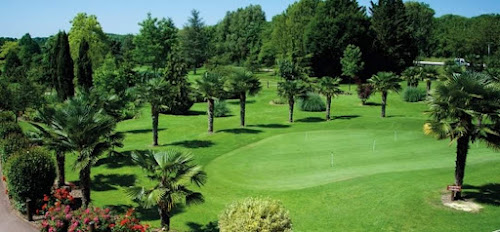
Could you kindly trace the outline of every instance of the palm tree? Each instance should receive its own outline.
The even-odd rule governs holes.
[[[497,88],[490,84],[491,79],[485,75],[477,73],[466,72],[466,73],[455,75],[444,82],[444,84],[437,87],[431,96],[429,101],[430,107],[431,118],[429,122],[425,124],[424,131],[428,134],[433,134],[439,139],[449,138],[452,142],[456,142],[456,152],[455,185],[462,186],[464,180],[466,161],[469,148],[469,144],[481,140],[487,143],[491,147],[497,150],[500,149],[500,89]],[[481,121],[482,117],[489,119],[482,123],[473,123],[476,121]],[[462,198],[459,191],[455,196],[455,200]]]
[[[326,112],[326,120],[328,121],[330,120],[330,116],[331,102],[332,97],[336,96],[341,93],[343,92],[340,88],[340,83],[341,79],[337,77],[336,78],[328,77],[324,77],[319,80],[317,88],[318,88],[319,93],[320,93],[326,96],[327,105]]]
[[[229,77],[226,83],[226,87],[230,93],[239,94],[240,104],[240,124],[243,128],[245,125],[245,119],[246,97],[247,93],[250,95],[254,95],[258,93],[261,89],[261,84],[259,80],[252,72],[243,70],[235,70]]]
[[[300,97],[305,96],[307,92],[307,88],[305,83],[301,80],[286,80],[284,81],[280,81],[278,84],[278,95],[288,100],[289,110],[289,122],[293,124],[293,115],[295,100],[296,97]]]
[[[400,79],[398,76],[391,72],[380,72],[375,75],[372,76],[368,81],[373,87],[375,91],[380,92],[381,92],[382,96],[382,103],[381,105],[382,109],[381,113],[381,117],[385,117],[386,115],[386,111],[387,97],[388,91],[392,91],[397,92],[401,90]]]
[[[423,70],[421,67],[410,67],[403,71],[401,75],[403,79],[407,81],[407,86],[410,87],[418,87],[419,82],[422,78],[422,74]]]
[[[423,75],[423,80],[427,81],[426,82],[427,92],[427,96],[431,95],[430,94],[432,81],[437,80],[439,76],[439,72],[438,71],[436,68],[429,66],[427,66],[423,68],[422,77]]]
[[[186,204],[203,203],[204,199],[201,193],[193,191],[188,188],[190,184],[194,184],[199,187],[203,185],[206,181],[206,173],[202,171],[200,166],[192,164],[193,160],[192,156],[178,151],[168,150],[169,151],[157,152],[150,151],[142,152],[133,152],[132,157],[134,162],[139,165],[148,172],[147,177],[156,183],[152,188],[147,189],[144,187],[131,187],[126,190],[127,195],[134,199],[138,199],[144,208],[150,208],[154,206],[158,206],[158,210],[161,220],[161,225],[168,231],[170,228],[170,220],[172,215],[172,211],[177,204],[185,202]]]
[[[64,102],[61,106],[56,108],[52,115],[46,119],[47,125],[50,130],[51,134],[48,138],[53,144],[50,146],[62,148],[62,150],[76,152],[78,155],[74,165],[75,169],[79,170],[80,185],[82,193],[82,206],[87,207],[91,200],[90,196],[91,178],[91,168],[98,160],[99,156],[108,151],[112,151],[114,147],[121,147],[123,138],[122,134],[114,132],[116,123],[112,117],[108,115],[101,109],[86,95],[80,94]]]
[[[207,100],[208,106],[207,112],[208,116],[208,133],[213,133],[214,108],[214,104],[215,98],[221,97],[224,93],[224,78],[220,74],[216,73],[205,73],[201,79],[196,80],[197,86],[198,86],[198,90],[203,96]]]
[[[175,97],[179,92],[179,87],[171,84],[171,83],[160,77],[156,77],[149,80],[142,84],[139,88],[138,98],[144,101],[149,103],[151,106],[152,128],[153,138],[153,146],[158,146],[158,133],[159,115],[162,107],[169,107]]]

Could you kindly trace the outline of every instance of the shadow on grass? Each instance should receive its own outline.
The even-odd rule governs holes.
[[[193,116],[206,115],[206,111],[197,111],[191,110],[189,111],[185,114],[181,115],[184,116]]]
[[[136,177],[135,175],[127,174],[99,174],[95,176],[94,176],[92,181],[91,188],[94,191],[103,191],[116,190],[117,188],[113,186],[119,186],[126,187],[135,185]]]
[[[463,194],[465,199],[472,199],[477,202],[496,206],[500,206],[500,184],[495,184],[491,183],[486,185],[478,186],[464,185],[463,188],[464,189]]]
[[[149,221],[154,220],[159,220],[160,218],[158,210],[159,209],[155,206],[154,206],[150,208],[145,208],[140,206],[136,207],[131,206],[133,205],[127,205],[122,204],[118,205],[108,205],[104,207],[110,208],[114,213],[120,214],[124,214],[130,209],[134,209],[135,212],[138,219],[142,220],[140,221],[147,220]],[[172,212],[172,216],[174,216],[185,211],[185,206],[182,204],[176,204]]]
[[[218,223],[217,221],[212,221],[205,225],[204,225],[197,223],[191,222],[187,222],[186,225],[191,229],[188,231],[193,232],[219,232]]]
[[[269,128],[273,129],[288,128],[290,127],[290,125],[280,124],[258,124],[254,125],[249,125],[249,127],[254,127]]]
[[[211,141],[205,140],[183,140],[185,141],[180,141],[169,144],[164,145],[167,146],[172,145],[177,146],[181,146],[187,148],[205,148],[213,146],[215,144]]]
[[[237,101],[229,101],[226,103],[233,105],[238,105],[240,104],[239,100]],[[255,100],[248,100],[247,99],[246,104],[252,104],[256,102]]]
[[[386,115],[386,118],[393,118],[402,117],[406,117],[403,115]]]
[[[139,130],[134,130],[124,131],[124,133],[136,134],[147,133],[152,133],[152,129],[137,129]],[[166,128],[159,128],[158,131],[162,131],[166,130]]]
[[[359,115],[344,115],[342,116],[337,116],[333,117],[333,120],[350,120],[355,118],[359,118],[361,116]]]
[[[108,168],[114,169],[119,168],[126,166],[135,166],[131,158],[131,151],[127,151],[119,154],[109,155],[106,157],[99,159],[95,166],[99,166],[104,165]]]
[[[325,119],[318,117],[309,117],[305,118],[296,120],[296,122],[302,122],[311,123],[324,122],[325,120]]]
[[[237,128],[233,129],[229,129],[221,130],[217,131],[217,133],[224,133],[241,134],[257,134],[262,132],[262,130],[251,129],[243,128]]]
[[[370,102],[366,102],[365,106],[381,106],[381,104],[380,103]]]

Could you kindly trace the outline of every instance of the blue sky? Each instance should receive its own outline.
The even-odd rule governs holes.
[[[214,24],[223,18],[226,12],[232,10],[252,4],[258,4],[262,6],[268,20],[285,10],[288,5],[294,2],[294,0],[183,0],[179,1],[169,0],[75,0],[50,0],[46,1],[34,0],[25,0],[21,1],[7,0],[0,5],[0,36],[19,37],[28,32],[33,36],[47,36],[55,33],[59,30],[70,30],[70,20],[79,12],[85,12],[96,15],[105,32],[122,34],[131,33],[137,33],[139,29],[137,23],[143,20],[149,11],[156,17],[171,17],[179,28],[183,26],[187,20],[192,9],[198,9],[207,24]],[[420,0],[429,4],[436,12],[438,16],[451,13],[469,17],[487,13],[500,13],[500,0]],[[357,0],[362,5],[368,6],[371,0]]]

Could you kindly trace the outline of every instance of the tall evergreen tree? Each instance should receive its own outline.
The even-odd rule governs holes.
[[[29,68],[36,57],[36,55],[42,54],[41,53],[41,49],[37,42],[32,39],[29,33],[26,33],[19,41],[19,45],[20,49],[19,53],[19,57],[26,68]]]
[[[372,1],[370,10],[372,14],[371,23],[371,28],[375,35],[375,38],[373,44],[378,56],[377,61],[379,70],[399,73],[412,64],[417,55],[418,51],[409,29],[409,24],[406,13],[405,6],[402,0],[379,0],[377,4]]]
[[[427,56],[431,55],[431,43],[432,35],[434,27],[434,16],[435,12],[428,4],[414,1],[405,2],[406,12],[409,24],[409,30],[414,41],[417,47],[420,56]]]
[[[10,51],[7,55],[5,61],[5,63],[3,69],[3,75],[4,75],[13,81],[17,81],[15,79],[20,77],[21,76],[22,76],[21,70],[22,72],[22,63],[17,54],[15,51]]]
[[[61,100],[65,100],[73,96],[74,96],[74,85],[73,81],[74,77],[74,64],[71,56],[69,44],[68,35],[64,31],[58,33],[57,43],[59,44],[55,48],[54,54],[56,58],[55,59],[55,72],[57,79],[56,85],[56,89],[58,96]]]
[[[200,16],[198,10],[192,10],[192,15],[188,20],[188,25],[185,26],[183,33],[182,40],[182,45],[184,52],[186,58],[189,64],[193,69],[194,74],[196,74],[196,69],[206,60],[207,56],[208,43],[209,41],[205,31],[205,26],[203,20]]]
[[[88,42],[84,39],[83,39],[80,44],[79,52],[78,57],[76,61],[77,65],[77,70],[76,74],[77,80],[79,87],[86,91],[87,91],[93,86],[92,69],[92,65],[91,60],[89,54],[90,47]]]

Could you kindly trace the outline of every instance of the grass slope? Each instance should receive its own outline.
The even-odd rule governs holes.
[[[370,105],[362,107],[356,95],[344,95],[332,100],[332,122],[323,121],[324,113],[295,112],[296,123],[287,124],[287,105],[269,105],[270,101],[276,97],[276,78],[269,73],[259,74],[264,90],[258,96],[248,98],[246,128],[239,128],[239,106],[236,100],[227,101],[233,116],[215,119],[215,134],[207,135],[206,103],[198,103],[194,105],[190,116],[161,115],[160,120],[159,147],[152,148],[151,120],[148,108],[143,109],[139,118],[122,122],[118,126],[118,130],[126,133],[123,151],[154,149],[161,150],[171,148],[186,150],[194,154],[198,163],[204,166],[208,174],[208,183],[201,188],[206,200],[205,204],[179,208],[172,219],[173,228],[182,231],[197,231],[209,222],[214,221],[228,203],[250,196],[263,196],[281,200],[290,212],[296,231],[491,231],[500,228],[500,155],[480,145],[472,145],[466,172],[467,192],[486,207],[479,213],[473,214],[454,211],[440,205],[440,197],[447,184],[453,183],[454,159],[454,144],[424,136],[421,129],[427,117],[424,112],[428,107],[423,103],[404,103],[399,95],[390,92],[388,99],[388,118],[380,119],[380,95],[371,96]],[[130,160],[127,155],[123,157],[104,157],[92,170],[92,199],[96,206],[111,206],[118,210],[124,210],[138,205],[125,196],[123,188],[133,185],[151,185],[141,169],[131,164]],[[138,209],[141,219],[157,226],[159,222],[156,209]],[[77,180],[77,173],[70,168],[75,156],[68,156],[68,180]],[[334,168],[330,166],[332,151],[334,155]],[[190,75],[193,80],[198,76]]]

